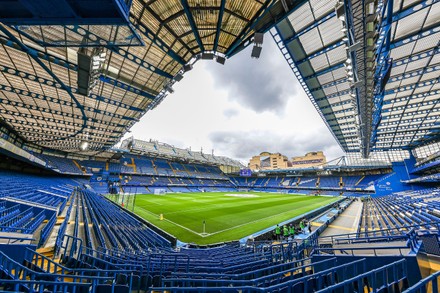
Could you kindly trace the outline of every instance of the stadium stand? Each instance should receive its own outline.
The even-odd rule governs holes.
[[[4,276],[12,279],[2,279],[3,289],[55,288],[69,291],[73,284],[101,292],[130,292],[131,290],[178,291],[189,291],[212,290],[227,292],[231,290],[271,292],[289,290],[311,291],[328,290],[340,287],[375,289],[382,288],[407,288],[409,283],[407,259],[396,260],[386,265],[378,265],[372,269],[372,263],[365,258],[355,260],[343,261],[336,257],[313,261],[303,255],[303,251],[296,242],[288,242],[281,244],[255,243],[249,244],[244,248],[237,244],[229,244],[207,249],[182,249],[177,253],[173,251],[169,242],[144,226],[138,221],[104,198],[89,191],[73,191],[68,214],[65,218],[75,223],[70,233],[64,234],[64,240],[57,245],[60,261],[55,261],[31,249],[26,249],[22,264],[0,252],[0,262],[4,270]],[[77,225],[83,221],[93,223],[92,227],[103,227],[102,231],[98,229],[89,230],[89,225]],[[385,279],[376,278],[385,271],[394,271]],[[325,250],[317,249],[317,256],[330,252],[328,246]],[[406,245],[400,250],[409,249]]]
[[[40,154],[34,153],[35,156],[38,157],[43,160],[51,167],[56,169],[60,172],[65,174],[82,175],[83,173],[82,171],[77,164],[76,165],[72,159],[71,159],[50,155]]]
[[[15,232],[7,238],[19,237],[22,247],[17,253],[2,249],[0,255],[1,289],[23,291],[42,290],[63,290],[70,292],[75,288],[103,292],[116,292],[147,291],[198,292],[203,289],[224,292],[238,291],[247,292],[273,292],[291,290],[295,291],[333,292],[342,288],[372,290],[377,287],[403,291],[416,284],[424,276],[418,270],[417,260],[422,253],[440,254],[440,250],[432,245],[432,235],[436,235],[440,221],[440,190],[435,187],[395,193],[388,196],[359,198],[360,193],[352,191],[358,198],[342,200],[337,205],[329,206],[310,215],[311,231],[298,232],[294,239],[279,243],[271,241],[272,229],[243,243],[233,242],[206,248],[182,246],[176,249],[176,238],[156,228],[98,193],[108,194],[111,182],[121,183],[121,191],[127,192],[152,193],[154,188],[165,188],[169,192],[207,191],[237,191],[244,187],[249,190],[301,192],[313,195],[319,193],[337,196],[358,186],[362,182],[380,182],[391,175],[335,176],[311,175],[292,177],[277,174],[260,177],[227,176],[216,166],[176,162],[167,159],[124,155],[130,157],[110,162],[87,160],[77,160],[80,165],[90,169],[93,175],[88,177],[57,174],[42,176],[6,171],[0,174],[2,182],[0,204],[1,232]],[[139,166],[160,169],[165,175],[143,174]],[[136,172],[124,173],[122,168],[128,160]],[[376,277],[390,271],[394,272],[383,279]],[[185,169],[183,177],[175,172]],[[293,222],[298,226],[299,218]]]

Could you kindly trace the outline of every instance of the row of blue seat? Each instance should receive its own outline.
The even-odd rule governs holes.
[[[411,225],[418,224],[423,227],[429,229],[431,228],[430,222],[440,222],[440,214],[435,213],[434,209],[440,205],[440,192],[435,189],[425,189],[420,191],[409,191],[378,198],[367,198],[364,203],[363,218],[360,224],[364,231],[371,231],[387,229],[398,228],[403,228]]]

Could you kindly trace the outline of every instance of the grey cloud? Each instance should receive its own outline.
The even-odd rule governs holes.
[[[216,85],[221,88],[228,90],[230,100],[236,101],[243,106],[253,110],[258,113],[266,111],[282,114],[289,98],[295,95],[299,89],[297,81],[283,57],[280,58],[281,53],[269,34],[266,34],[262,54],[259,59],[254,59],[250,58],[252,46],[249,47],[235,56],[227,60],[225,66],[221,66],[214,64],[208,67],[216,81]]]
[[[228,117],[226,118],[230,118],[236,116],[240,115],[239,114],[239,111],[237,109],[229,108],[223,111],[224,116]]]
[[[322,150],[329,160],[342,155],[340,148],[334,143],[329,143],[334,141],[328,131],[320,133],[312,131],[307,135],[297,135],[283,136],[267,131],[254,131],[250,132],[230,131],[218,131],[210,134],[209,137],[217,154],[222,154],[248,162],[251,157],[265,151],[276,153],[278,152],[289,157],[303,155],[308,152]]]

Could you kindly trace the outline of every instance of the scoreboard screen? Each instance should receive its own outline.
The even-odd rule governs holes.
[[[241,169],[240,172],[240,176],[244,177],[248,177],[252,176],[252,172],[251,169]]]

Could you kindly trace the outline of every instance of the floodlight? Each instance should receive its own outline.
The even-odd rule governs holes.
[[[212,53],[202,53],[201,55],[201,59],[204,60],[213,60],[214,58],[214,54]]]
[[[174,93],[174,90],[170,84],[168,84],[163,88],[166,90],[170,93]]]
[[[264,34],[262,33],[255,33],[254,36],[254,43],[257,44],[261,44],[259,45],[263,44],[264,36]]]
[[[339,2],[338,3],[335,9],[335,10],[337,17],[340,21],[345,21],[345,7],[343,3]]]
[[[178,81],[178,82],[182,80],[184,76],[182,75],[184,74],[179,73],[178,72],[174,78],[174,80]]]
[[[261,54],[262,48],[263,47],[254,46],[251,53],[251,57],[254,58],[259,58]]]
[[[216,61],[220,64],[224,65],[226,60],[224,57],[218,56],[217,55]]]
[[[86,151],[88,149],[89,145],[90,144],[86,141],[81,141],[80,146],[79,144],[79,149],[82,151]]]
[[[183,66],[183,70],[186,72],[190,71],[191,69],[192,71],[193,65],[191,64],[186,64]]]
[[[369,2],[371,3],[366,4],[366,13],[367,15],[371,15],[375,13],[375,3],[373,2]]]

